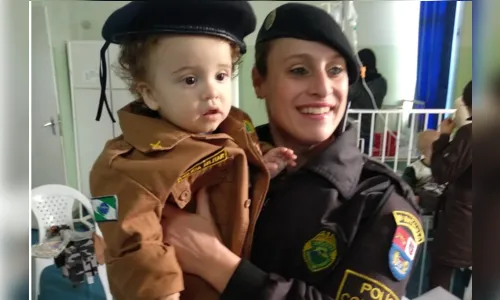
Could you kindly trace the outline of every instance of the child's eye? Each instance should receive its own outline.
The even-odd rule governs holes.
[[[228,76],[228,74],[224,73],[219,73],[218,75],[217,73],[216,79],[219,81],[224,81]]]
[[[307,70],[303,67],[296,67],[298,68],[294,68],[290,70],[290,74],[291,73],[294,75],[303,75],[307,74]]]
[[[195,77],[191,76],[184,78],[184,82],[188,85],[192,85],[196,83],[197,81]]]

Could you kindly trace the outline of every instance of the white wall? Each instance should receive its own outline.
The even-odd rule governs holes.
[[[389,90],[384,104],[393,104],[400,100],[414,100],[417,69],[418,43],[420,1],[368,1],[356,4],[356,9],[359,15],[358,24],[358,37],[359,49],[366,47],[373,48],[378,56],[378,65],[379,71],[388,79]]]

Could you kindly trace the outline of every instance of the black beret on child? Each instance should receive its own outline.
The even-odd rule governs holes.
[[[244,38],[256,29],[256,18],[251,6],[247,1],[184,0],[156,0],[148,1],[133,1],[113,12],[105,22],[102,31],[102,35],[106,42],[101,51],[101,66],[100,70],[101,84],[101,96],[96,120],[99,121],[104,104],[113,122],[115,121],[105,96],[106,82],[106,72],[105,53],[110,43],[119,44],[125,39],[135,36],[145,36],[149,34],[181,34],[208,35],[222,38],[235,43],[239,48],[242,55],[247,51]]]

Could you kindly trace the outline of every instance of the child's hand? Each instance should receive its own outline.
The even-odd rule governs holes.
[[[271,178],[274,178],[276,176],[284,169],[288,166],[296,166],[296,161],[297,157],[292,150],[284,147],[278,147],[270,150],[263,156],[263,159],[267,168],[271,175]]]

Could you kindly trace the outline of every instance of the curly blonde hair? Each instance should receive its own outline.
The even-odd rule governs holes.
[[[124,40],[120,45],[120,50],[118,58],[118,65],[114,66],[114,70],[119,77],[127,84],[129,91],[139,99],[141,96],[138,91],[137,86],[140,82],[146,82],[151,78],[148,78],[148,67],[150,63],[150,55],[155,47],[157,47],[161,39],[169,35],[163,34],[154,34],[143,37],[138,37],[132,36]],[[242,55],[240,53],[240,48],[234,42],[229,42],[231,47],[231,52],[233,60],[233,75],[235,76],[237,68],[241,62]],[[226,40],[221,38],[221,40],[228,41]]]

